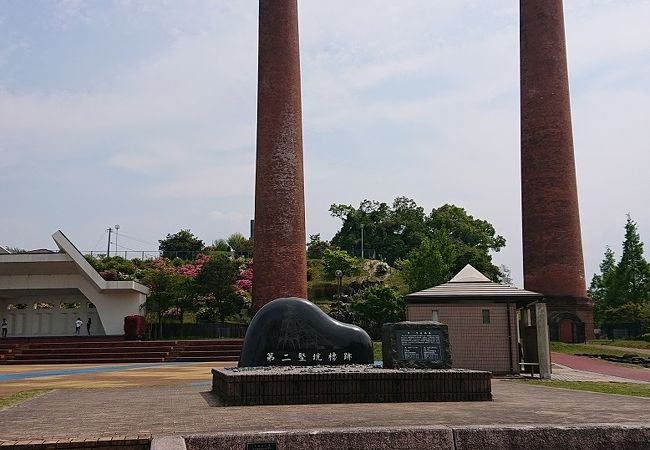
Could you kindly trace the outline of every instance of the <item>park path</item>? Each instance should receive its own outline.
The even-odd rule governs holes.
[[[650,382],[650,370],[642,367],[632,367],[601,360],[584,356],[580,356],[557,353],[552,353],[551,359],[553,363],[560,364],[576,370],[590,372],[637,381]]]

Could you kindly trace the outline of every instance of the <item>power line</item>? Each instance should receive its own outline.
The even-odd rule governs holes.
[[[135,252],[139,252],[142,250],[136,250],[122,245],[118,245],[118,247],[126,250]]]
[[[92,248],[94,252],[94,249],[95,251],[100,241],[104,239],[104,232],[106,232],[105,230],[100,236],[97,241]]]
[[[154,243],[138,239],[122,233],[120,236],[138,242],[149,245],[159,245]]]

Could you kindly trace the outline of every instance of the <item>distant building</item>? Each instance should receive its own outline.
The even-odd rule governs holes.
[[[84,321],[82,334],[86,334],[86,322],[91,317],[91,334],[96,335],[122,335],[124,317],[128,315],[141,314],[149,289],[144,285],[131,281],[105,281],[60,230],[52,236],[59,249],[58,253],[46,249],[13,255],[0,247],[0,319],[7,318],[9,324],[8,337],[63,336],[75,334],[75,322],[78,317]]]
[[[498,374],[518,374],[520,370],[521,354],[529,355],[523,359],[527,362],[536,363],[537,353],[536,329],[530,306],[543,300],[542,294],[492,282],[472,266],[468,265],[447,283],[407,295],[405,300],[407,304],[406,317],[408,321],[438,321],[448,325],[453,365],[454,368],[485,370]]]

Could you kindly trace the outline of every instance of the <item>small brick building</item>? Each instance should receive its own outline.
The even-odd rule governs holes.
[[[410,321],[438,321],[448,325],[453,363],[454,368],[485,370],[498,374],[518,374],[520,365],[520,325],[518,317],[522,319],[521,325],[524,330],[526,320],[531,321],[528,306],[543,300],[542,294],[492,282],[472,266],[468,265],[447,283],[417,292],[406,296],[406,318]]]

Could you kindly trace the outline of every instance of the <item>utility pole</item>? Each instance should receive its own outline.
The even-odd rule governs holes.
[[[118,230],[120,229],[120,225],[116,223],[115,228],[115,240],[116,238],[115,245],[115,254],[117,257],[118,253]]]
[[[110,257],[110,253],[111,235],[113,229],[109,227],[107,230],[108,232],[108,236],[107,253],[106,257]]]
[[[364,257],[364,223],[360,224],[361,230],[361,258],[363,261]]]

